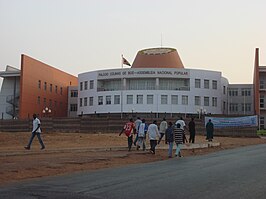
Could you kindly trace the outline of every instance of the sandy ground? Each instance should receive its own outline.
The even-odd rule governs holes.
[[[66,174],[83,171],[94,170],[103,168],[118,167],[125,165],[150,162],[164,160],[168,159],[166,149],[157,149],[155,156],[146,151],[136,151],[135,146],[131,152],[126,151],[127,139],[125,136],[116,134],[62,133],[43,133],[42,137],[47,149],[41,151],[36,137],[30,150],[25,150],[24,147],[27,143],[31,133],[27,132],[15,133],[10,133],[0,132],[0,185],[7,184],[13,182],[46,176],[50,176]],[[215,137],[213,142],[220,142],[221,146],[205,149],[185,150],[181,151],[184,156],[189,156],[200,155],[226,149],[257,144],[266,143],[266,139],[256,138],[242,138],[220,137]],[[196,143],[201,143],[206,142],[203,136],[196,136]],[[118,147],[124,147],[122,150],[114,150]],[[160,143],[160,148],[163,148],[164,143]]]

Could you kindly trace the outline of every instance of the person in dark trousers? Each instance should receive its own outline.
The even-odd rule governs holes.
[[[154,119],[153,123],[148,126],[148,130],[147,133],[149,137],[150,141],[150,152],[153,154],[155,154],[155,148],[157,144],[157,138],[160,138],[159,129],[158,131],[157,121],[155,120]]]
[[[131,151],[131,149],[133,142],[133,133],[135,129],[135,125],[132,118],[131,118],[129,122],[127,122],[122,130],[119,135],[120,137],[123,132],[125,133],[125,134],[128,138],[128,151]]]
[[[24,147],[25,149],[30,150],[31,145],[33,140],[36,135],[38,139],[41,146],[41,150],[45,149],[45,146],[42,140],[41,135],[41,131],[40,124],[41,124],[39,119],[38,119],[36,114],[33,114],[33,127],[32,134],[27,146]]]
[[[182,129],[183,133],[183,143],[184,143],[188,142],[185,134],[186,125],[182,117],[182,115],[179,120],[177,120],[175,124],[178,125],[176,124],[180,124],[180,128]]]
[[[195,124],[194,119],[192,116],[191,120],[188,125],[189,127],[190,136],[189,139],[189,143],[194,143],[195,141]]]
[[[184,157],[181,154],[181,152],[180,145],[183,144],[183,135],[184,137],[183,131],[180,124],[178,122],[174,128],[174,138],[176,145],[176,149],[175,156],[178,157],[176,156],[180,157]]]
[[[141,146],[143,147],[143,151],[145,151],[146,147],[145,143],[146,141],[146,134],[148,129],[148,125],[145,123],[145,119],[142,119],[142,123],[139,125],[138,134],[137,149],[138,151]]]
[[[208,123],[206,125],[206,140],[211,141],[212,141],[213,137],[214,127],[213,122],[212,124],[211,119],[209,119]]]
[[[165,135],[166,143],[167,144],[169,145],[168,150],[168,158],[172,158],[172,154],[174,139],[174,134],[173,127],[174,129],[172,122],[169,122],[168,125],[168,129],[167,127]]]

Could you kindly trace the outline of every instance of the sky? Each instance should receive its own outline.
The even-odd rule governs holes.
[[[61,70],[74,75],[95,70],[121,68],[121,53],[131,64],[139,50],[156,47],[171,47],[177,49],[185,68],[221,71],[223,76],[227,78],[230,83],[245,83],[249,84],[253,82],[253,72],[255,48],[260,48],[260,65],[266,65],[266,0],[260,0],[168,0],[44,0],[0,0],[0,71],[4,71],[7,64],[20,69],[20,62],[21,54],[25,54]]]

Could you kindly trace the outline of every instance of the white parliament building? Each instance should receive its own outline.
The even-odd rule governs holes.
[[[189,114],[205,113],[218,114],[230,114],[233,110],[231,106],[229,93],[230,87],[228,80],[222,76],[221,72],[215,71],[185,68],[176,50],[172,48],[152,48],[139,51],[136,56],[131,68],[112,69],[87,72],[78,75],[79,86],[78,87],[78,94],[77,115],[84,115],[114,113],[118,114],[131,113],[155,113],[159,114],[163,113],[170,114],[176,113]],[[243,86],[243,88],[239,88],[241,94],[241,89],[248,90],[244,103],[244,111],[246,115],[254,113],[252,93],[253,91],[252,84]],[[237,112],[241,112],[241,104]],[[234,86],[234,90],[239,87]]]

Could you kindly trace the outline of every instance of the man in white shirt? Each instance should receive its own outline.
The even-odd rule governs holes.
[[[165,118],[162,119],[164,120],[160,123],[159,130],[160,134],[160,138],[158,142],[158,146],[160,143],[160,142],[165,134],[166,130],[168,126],[168,125]]]
[[[41,133],[40,124],[41,124],[39,119],[38,119],[36,114],[33,114],[33,128],[31,137],[27,146],[24,147],[25,149],[30,150],[30,147],[33,140],[36,135],[37,135],[37,137],[41,146],[41,150],[45,149],[45,145],[44,145],[40,135]]]
[[[155,148],[157,144],[157,137],[160,138],[160,135],[158,129],[157,122],[156,120],[151,124],[149,125],[148,130],[147,132],[150,140],[150,152],[153,154],[155,154]]]
[[[136,146],[136,144],[138,140],[138,133],[139,127],[142,122],[142,121],[139,116],[138,118],[137,116],[137,120],[134,122],[135,124],[136,137],[133,144]]]

